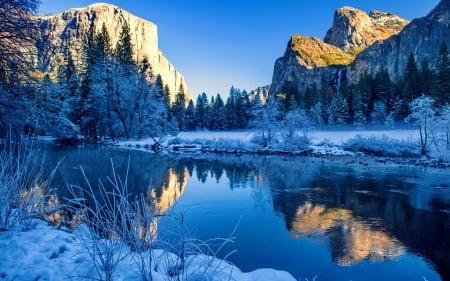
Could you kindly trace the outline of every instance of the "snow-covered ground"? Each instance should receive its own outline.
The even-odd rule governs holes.
[[[0,233],[0,280],[18,280],[27,281],[38,280],[42,281],[49,280],[77,280],[84,276],[83,280],[100,280],[96,274],[90,256],[81,242],[77,237],[77,229],[73,233],[55,228],[42,221],[37,221],[37,226],[33,229],[25,231],[14,230]],[[229,280],[242,281],[295,281],[296,279],[286,272],[269,269],[261,269],[246,273],[241,272],[238,268],[226,262],[199,255],[192,258],[189,262],[190,271],[185,271],[180,280],[203,281]],[[154,281],[179,280],[169,277],[168,272],[169,262],[174,256],[161,250],[152,250],[153,257],[152,276]],[[127,255],[118,265],[113,276],[113,280],[142,280],[141,276],[132,255]]]
[[[350,130],[336,131],[332,130],[328,131],[315,130],[308,133],[308,137],[312,140],[312,144],[318,144],[325,140],[326,140],[336,145],[340,145],[344,142],[359,135],[365,137],[377,137],[386,136],[393,139],[416,141],[418,140],[419,134],[417,130],[373,130],[369,131],[361,130]],[[243,142],[249,142],[255,134],[255,132],[251,131],[193,131],[191,132],[180,132],[176,137],[183,140],[188,140],[192,141],[197,140],[217,140],[222,139],[235,140],[239,140]],[[140,141],[128,141],[118,142],[119,145],[127,146],[128,145],[133,146],[138,145],[143,146],[155,143],[150,139],[145,139]]]
[[[359,130],[349,131],[310,131],[310,137],[313,144],[318,144],[324,140],[329,140],[334,144],[339,146],[344,142],[357,136],[366,137],[381,137],[385,136],[393,139],[409,141],[417,141],[420,133],[416,130],[373,130],[369,131]]]
[[[367,138],[380,138],[385,137],[394,140],[403,141],[413,143],[418,143],[419,139],[419,132],[416,130],[372,130],[368,131],[364,130],[313,130],[308,133],[308,137],[310,141],[309,147],[313,153],[324,155],[354,155],[354,153],[344,150],[341,146],[347,141],[358,137]],[[175,137],[170,137],[161,141],[165,144],[174,143],[181,145],[190,145],[194,144],[199,145],[213,145],[215,148],[235,150],[237,147],[247,151],[259,148],[250,142],[255,135],[255,131],[228,131],[224,132],[208,131],[195,131],[193,132],[181,132]],[[125,141],[114,143],[117,145],[127,147],[148,149],[154,142],[152,139],[146,139],[139,141]]]

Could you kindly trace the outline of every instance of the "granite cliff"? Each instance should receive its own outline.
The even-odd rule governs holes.
[[[126,20],[131,30],[133,50],[136,61],[140,61],[145,57],[149,60],[154,74],[160,74],[164,82],[168,87],[170,91],[172,100],[174,100],[176,94],[182,85],[187,99],[191,99],[185,79],[175,68],[162,53],[158,46],[158,41],[157,26],[153,23],[140,18],[114,5],[103,3],[97,3],[84,8],[71,9],[62,13],[50,16],[38,16],[36,17],[41,35],[36,45],[37,55],[37,63],[43,72],[55,74],[59,65],[64,61],[65,52],[69,51],[76,65],[81,63],[82,46],[83,38],[87,33],[91,25],[94,25],[95,31],[99,31],[104,22],[110,35],[112,46],[114,46],[118,40],[122,25]]]
[[[386,69],[394,81],[398,81],[403,74],[407,59],[410,53],[414,55],[418,64],[424,59],[428,59],[432,68],[440,46],[443,41],[450,45],[449,27],[450,23],[450,0],[442,0],[428,15],[410,22],[392,14],[378,11],[373,11],[367,14],[363,11],[354,8],[346,7],[338,9],[335,13],[332,27],[328,31],[323,41],[319,39],[296,35],[291,37],[283,57],[276,59],[270,93],[273,94],[279,92],[286,83],[295,85],[300,93],[304,93],[307,87],[315,83],[319,89],[331,89],[335,90],[341,76],[351,82],[355,82],[365,73],[374,74],[382,68]]]
[[[434,67],[436,57],[443,42],[450,46],[450,0],[442,0],[427,16],[413,20],[399,33],[382,42],[376,42],[359,54],[355,60],[348,68],[349,79],[353,81],[357,79],[364,73],[375,73],[382,68],[386,68],[392,79],[396,82],[402,77],[409,54],[413,54],[418,65],[426,58],[432,67]]]
[[[338,47],[344,50],[361,50],[371,45],[375,42],[384,40],[401,31],[408,23],[408,21],[393,14],[379,11],[372,11],[368,14],[361,10],[350,7],[344,7],[339,9],[335,12],[332,26],[328,31],[324,39],[325,42]]]

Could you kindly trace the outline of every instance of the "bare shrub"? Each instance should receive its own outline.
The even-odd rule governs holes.
[[[169,280],[212,280],[213,275],[215,280],[230,280],[232,267],[225,259],[234,252],[227,254],[223,260],[216,257],[226,244],[234,241],[233,237],[213,239],[204,241],[194,238],[184,224],[182,215],[178,216],[172,214],[160,213],[148,199],[142,194],[133,199],[128,190],[127,185],[128,169],[123,181],[116,173],[111,160],[113,176],[107,179],[106,185],[100,180],[96,189],[90,184],[83,169],[81,170],[86,181],[86,187],[69,186],[69,190],[73,198],[67,200],[69,208],[73,213],[82,214],[82,224],[75,231],[83,247],[89,256],[93,266],[93,274],[89,276],[77,276],[77,277],[95,280],[113,280],[114,274],[119,264],[126,259],[131,259],[140,273],[142,280],[151,281],[155,272]],[[217,279],[218,274],[223,276]]]
[[[164,250],[163,254],[155,258],[155,270],[163,273],[167,280],[230,280],[232,273],[232,266],[227,260],[235,251],[227,252],[225,256],[219,259],[218,257],[221,253],[226,245],[234,242],[235,238],[233,236],[235,230],[226,238],[219,238],[209,239],[205,241],[195,238],[183,222],[183,216],[177,216],[171,215],[167,217],[166,226],[162,231],[158,238],[158,246]]]
[[[103,280],[109,281],[113,280],[113,275],[119,263],[129,255],[129,251],[123,242],[128,236],[128,223],[133,219],[131,211],[131,206],[128,201],[127,178],[127,173],[123,181],[115,172],[112,162],[113,178],[107,178],[108,185],[106,187],[100,179],[96,190],[92,187],[82,167],[81,168],[82,173],[86,181],[87,187],[69,186],[69,191],[73,197],[67,200],[69,208],[73,213],[82,214],[82,222],[85,226],[78,229],[78,237],[83,247],[91,258],[96,276],[78,276],[85,278]]]
[[[2,144],[2,148],[0,154],[0,231],[7,231],[16,227],[27,229],[33,227],[33,220],[39,218],[43,219],[58,208],[59,203],[55,201],[56,197],[52,195],[50,187],[51,180],[53,179],[57,167],[52,171],[48,177],[44,179],[44,172],[43,165],[44,157],[38,157],[35,146],[35,142],[32,137],[18,137],[18,139],[7,138]]]
[[[148,281],[153,280],[152,273],[153,256],[152,251],[155,247],[157,240],[157,220],[161,215],[157,215],[152,202],[148,202],[145,197],[141,194],[134,202],[131,218],[130,227],[127,234],[126,241],[129,245],[134,253],[131,257],[137,266],[141,275],[142,281]]]

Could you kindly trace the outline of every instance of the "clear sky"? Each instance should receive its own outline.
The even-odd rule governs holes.
[[[226,97],[232,85],[241,89],[252,90],[259,86],[270,85],[275,60],[283,54],[291,35],[298,34],[323,38],[332,23],[334,11],[341,6],[352,6],[366,11],[377,10],[392,12],[409,20],[426,15],[440,0],[265,0],[110,0],[106,2],[116,5],[140,17],[157,24],[159,35],[159,47],[172,64],[184,75],[193,99],[200,93],[205,92],[210,96],[219,93]],[[39,14],[52,14],[61,12],[70,8],[87,6],[93,3],[106,1],[82,0],[42,0]]]

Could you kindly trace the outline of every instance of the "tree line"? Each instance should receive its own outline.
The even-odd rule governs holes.
[[[184,89],[180,87],[175,95],[171,94],[160,75],[155,75],[147,58],[135,61],[129,25],[124,21],[117,43],[113,46],[105,24],[97,32],[93,23],[83,41],[82,63],[76,67],[69,49],[64,50],[65,60],[60,64],[55,78],[41,72],[30,57],[38,35],[37,28],[30,16],[36,9],[38,2],[30,0],[22,1],[0,0],[0,22],[5,23],[0,32],[0,101],[0,131],[4,136],[11,128],[19,133],[26,133],[34,130],[62,138],[74,138],[80,135],[89,140],[156,138],[181,131],[208,129],[212,130],[261,129],[265,135],[270,135],[271,128],[285,128],[288,135],[303,127],[344,126],[353,126],[360,129],[369,126],[393,126],[404,121],[412,113],[410,104],[416,99],[424,95],[433,99],[433,109],[438,115],[450,101],[450,68],[448,46],[443,42],[431,67],[430,61],[424,60],[418,65],[413,54],[409,55],[403,76],[398,82],[392,80],[386,69],[381,69],[373,75],[366,73],[355,83],[349,83],[346,78],[345,69],[341,70],[332,84],[321,89],[312,83],[303,93],[292,83],[286,83],[279,92],[265,99],[254,93],[232,87],[225,101],[220,94],[209,97],[204,92],[198,96],[195,103],[191,100],[187,101]]]
[[[279,110],[285,113],[299,108],[306,111],[311,120],[318,126],[331,125],[348,125],[363,128],[369,125],[376,126],[386,126],[391,127],[395,124],[402,123],[411,113],[409,105],[415,99],[423,95],[429,96],[435,100],[434,107],[438,111],[450,102],[450,69],[448,46],[443,42],[438,52],[433,69],[430,68],[430,62],[425,59],[418,65],[413,54],[409,54],[403,75],[398,82],[393,81],[386,69],[381,69],[373,75],[368,73],[363,74],[356,83],[349,83],[346,78],[345,69],[341,70],[332,84],[320,91],[315,83],[308,86],[304,93],[300,93],[295,85],[287,82],[276,96]]]
[[[300,92],[294,83],[288,82],[284,84],[280,91],[268,99],[267,104],[263,103],[254,94],[231,87],[228,98],[225,103],[219,94],[210,98],[204,93],[198,96],[195,105],[191,100],[186,108],[179,107],[175,110],[180,130],[195,130],[199,129],[222,130],[230,130],[263,127],[257,123],[266,123],[260,111],[266,110],[277,111],[267,115],[274,123],[278,122],[277,126],[296,115],[303,114],[311,126],[319,127],[330,126],[352,126],[356,128],[366,128],[370,126],[393,128],[396,124],[402,124],[408,116],[412,114],[410,104],[416,99],[424,95],[433,99],[435,112],[440,112],[450,101],[450,68],[448,48],[446,44],[442,43],[437,55],[434,69],[430,67],[430,62],[425,59],[418,65],[413,54],[409,55],[403,76],[397,82],[393,81],[386,69],[381,69],[373,75],[366,73],[355,83],[348,83],[344,70],[337,75],[336,80],[327,87],[320,88],[314,84],[309,85],[304,92]],[[307,121],[296,121],[300,125]]]

